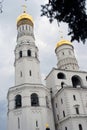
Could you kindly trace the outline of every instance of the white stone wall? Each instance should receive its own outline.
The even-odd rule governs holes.
[[[64,82],[65,83],[64,87],[68,86],[69,87],[73,87],[72,82],[72,77],[75,76],[75,75],[80,77],[82,81],[82,87],[86,87],[87,89],[87,81],[86,76],[87,78],[87,72],[79,71],[73,71],[65,70],[61,70],[54,68],[53,69],[50,73],[46,78],[46,84],[48,88],[52,88],[54,93],[56,92],[54,91],[57,91],[61,89],[61,82]],[[64,74],[66,78],[64,79],[58,79],[57,74],[59,73],[63,73]]]
[[[44,87],[44,86],[39,85],[38,87],[33,85],[32,86],[28,86],[24,85],[25,86],[14,87],[9,89],[8,98],[9,103],[8,107],[9,105],[8,112],[8,130],[16,130],[14,129],[18,130],[18,117],[20,120],[20,129],[22,130],[26,129],[25,130],[33,129],[34,130],[39,129],[37,130],[42,130],[46,129],[46,125],[48,122],[50,129],[51,129],[55,130],[54,125],[54,120],[53,113],[52,109],[51,102],[50,92],[45,88]],[[31,99],[30,97],[32,93],[37,93],[39,98],[39,106],[35,107],[32,107],[31,104]],[[19,94],[22,96],[22,107],[20,108],[15,108],[15,97],[18,93]],[[46,96],[48,96],[49,106],[50,107],[47,107],[46,102]],[[38,121],[38,129],[36,126],[36,121]]]
[[[78,70],[79,68],[76,58],[75,59],[74,49],[72,45],[65,44],[61,46],[57,48],[56,48],[55,52],[56,52],[58,62],[57,65],[58,69],[72,70]]]

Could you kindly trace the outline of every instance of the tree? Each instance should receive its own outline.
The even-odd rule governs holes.
[[[0,13],[4,12],[2,10],[2,4],[3,0],[0,0]]]
[[[43,5],[41,5],[41,12],[42,12],[41,16],[47,16],[49,18],[50,22],[51,22],[56,19],[58,23],[62,22],[66,22],[68,24],[69,30],[68,35],[71,35],[71,41],[77,40],[78,42],[81,41],[84,43],[85,43],[87,36],[87,19],[86,8],[85,6],[86,0],[49,0],[47,4]]]

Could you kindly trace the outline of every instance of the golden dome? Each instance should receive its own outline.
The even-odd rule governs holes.
[[[72,43],[70,41],[66,40],[62,40],[58,42],[56,46],[56,48],[60,47],[60,46],[68,44],[68,45],[72,45]]]
[[[25,12],[22,13],[22,14],[18,16],[17,21],[17,26],[19,22],[26,19],[27,20],[29,20],[32,24],[33,26],[33,20],[31,16]]]

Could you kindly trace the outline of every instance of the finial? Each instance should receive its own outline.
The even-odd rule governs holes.
[[[60,35],[60,39],[63,39],[63,32],[61,31],[59,31]]]
[[[50,127],[49,126],[48,122],[46,125],[46,128]]]
[[[26,10],[27,6],[26,5],[22,5],[23,9],[23,13],[26,13]]]

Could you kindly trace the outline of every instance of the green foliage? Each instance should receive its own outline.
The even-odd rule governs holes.
[[[2,13],[3,12],[2,7],[2,2],[5,0],[0,0],[0,13]]]
[[[41,16],[47,16],[49,19],[51,23],[55,18],[58,22],[59,24],[62,20],[62,22],[66,22],[67,23],[69,28],[69,32],[68,35],[71,35],[71,41],[77,40],[79,43],[80,39],[83,43],[85,43],[87,36],[87,16],[86,12],[85,3],[86,0],[49,0],[48,4],[44,5],[41,5],[42,9],[41,10],[42,13]]]

